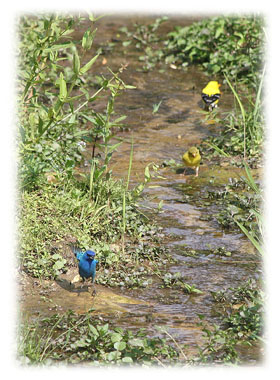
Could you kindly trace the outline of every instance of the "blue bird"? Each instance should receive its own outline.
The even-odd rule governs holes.
[[[87,279],[91,277],[92,279],[92,284],[93,290],[92,294],[95,294],[96,292],[94,288],[94,281],[96,273],[96,265],[99,261],[94,259],[95,253],[94,251],[88,250],[84,252],[79,249],[79,248],[75,247],[71,247],[72,250],[79,263],[78,266],[79,270],[79,274],[82,278],[83,282]]]

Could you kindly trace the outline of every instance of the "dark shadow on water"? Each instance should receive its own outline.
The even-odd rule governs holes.
[[[82,283],[78,284],[80,285],[71,284],[68,280],[64,279],[58,279],[54,281],[63,289],[70,292],[71,293],[77,293],[79,296],[81,292],[82,293],[89,292],[90,290],[90,286],[86,284]]]
[[[184,121],[187,119],[190,112],[189,110],[185,110],[187,111],[179,112],[175,113],[169,116],[166,120],[167,123],[174,124]]]
[[[195,175],[195,170],[187,167],[185,168],[184,167],[176,169],[176,174],[178,174],[184,176],[191,175]]]

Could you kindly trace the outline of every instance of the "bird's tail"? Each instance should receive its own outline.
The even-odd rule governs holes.
[[[77,259],[80,260],[80,259],[83,254],[82,250],[79,247],[72,245],[71,244],[70,248]]]

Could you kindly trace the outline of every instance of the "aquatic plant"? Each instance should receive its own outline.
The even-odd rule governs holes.
[[[77,364],[82,363],[94,366],[112,365],[123,366],[129,366],[133,365],[144,366],[165,366],[179,361],[179,354],[175,347],[167,343],[165,339],[154,337],[148,337],[146,329],[140,329],[136,332],[109,325],[109,323],[101,323],[96,316],[91,315],[90,311],[84,315],[78,315],[69,310],[68,312],[60,316],[56,314],[49,318],[45,318],[36,323],[26,323],[22,322],[19,332],[18,358],[21,363],[26,365],[43,364],[47,365],[59,363]]]
[[[168,16],[163,16],[157,18],[152,22],[145,24],[138,23],[138,22],[134,24],[132,29],[130,31],[126,26],[119,28],[120,32],[124,34],[126,38],[122,43],[126,48],[133,45],[143,53],[139,58],[140,61],[143,62],[143,71],[145,72],[153,69],[163,56],[162,50],[158,49],[159,42],[163,40],[163,36],[159,33],[159,29],[160,25],[168,20]]]
[[[246,357],[242,351],[241,347],[253,347],[264,342],[263,316],[264,310],[264,293],[260,285],[254,279],[250,279],[245,283],[235,288],[231,288],[224,291],[212,292],[213,298],[217,304],[220,320],[220,326],[216,325],[210,326],[203,321],[205,317],[202,315],[198,315],[202,321],[198,324],[203,327],[205,342],[199,349],[199,356],[194,359],[194,363],[207,364],[246,364]]]

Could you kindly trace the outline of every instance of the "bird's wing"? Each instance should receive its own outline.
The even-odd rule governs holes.
[[[220,98],[220,94],[216,94],[209,96],[211,95],[202,94],[202,97],[205,102],[205,103],[209,103],[210,104],[219,99]]]

